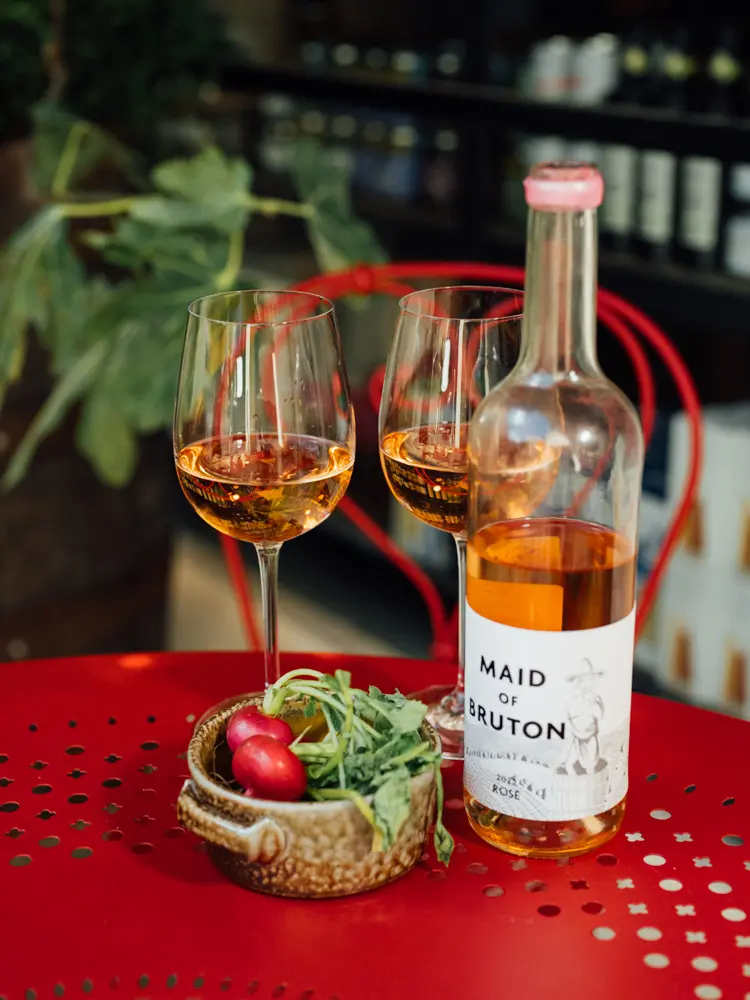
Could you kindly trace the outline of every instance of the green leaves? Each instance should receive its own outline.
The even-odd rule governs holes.
[[[103,341],[94,344],[81,356],[64,376],[59,380],[32,422],[26,434],[10,460],[0,485],[6,489],[10,489],[18,483],[25,473],[36,449],[43,439],[57,428],[72,405],[77,402],[92,383],[106,353],[106,345]]]
[[[390,772],[373,797],[373,808],[376,824],[381,832],[383,849],[387,850],[394,845],[401,829],[409,815],[411,807],[411,798],[410,787],[411,775],[405,766],[401,766]]]
[[[374,828],[373,850],[388,850],[393,846],[411,811],[411,778],[428,770],[434,771],[437,794],[435,845],[438,858],[447,865],[453,849],[453,839],[442,823],[443,791],[439,754],[422,735],[421,728],[426,710],[422,703],[407,699],[399,693],[384,694],[373,686],[367,692],[351,687],[351,675],[343,670],[330,677],[313,671],[295,670],[285,675],[266,692],[263,709],[268,714],[281,714],[287,701],[303,706],[303,714],[308,718],[320,711],[325,715],[329,730],[321,742],[308,743],[295,741],[291,748],[305,764],[308,778],[308,793],[315,800],[350,799]]]
[[[307,222],[308,235],[319,265],[326,271],[338,270],[360,263],[383,263],[387,258],[371,227],[354,216],[351,204],[348,171],[328,155],[320,143],[310,139],[297,143],[293,167],[293,177],[302,200],[315,209]]]
[[[195,203],[212,204],[216,207],[241,206],[245,200],[251,183],[251,170],[247,162],[238,158],[228,158],[216,146],[210,146],[194,157],[187,159],[174,159],[158,165],[152,172],[152,180],[156,188],[171,196]]]
[[[426,708],[421,702],[408,699],[398,692],[385,696],[377,687],[370,687],[368,695],[363,694],[358,697],[358,701],[366,713],[371,712],[373,721],[379,730],[389,728],[395,733],[407,733],[418,730],[424,719],[426,712]]]
[[[253,196],[251,167],[242,159],[229,157],[212,145],[193,157],[168,160],[152,169],[149,184],[139,175],[136,160],[105,131],[49,103],[41,103],[35,113],[35,179],[40,193],[49,200],[0,250],[0,408],[7,387],[20,378],[25,361],[27,332],[32,329],[48,352],[55,386],[7,469],[3,485],[12,487],[24,473],[38,444],[57,427],[72,405],[82,404],[76,444],[105,483],[121,486],[129,479],[137,460],[137,436],[171,425],[187,304],[197,297],[236,287],[243,262],[245,229],[253,212],[304,217],[319,262],[326,270],[385,259],[371,229],[353,216],[348,190],[348,175],[313,142],[300,144],[294,173],[306,204]],[[330,720],[341,731],[343,743],[324,776],[346,776],[346,752],[364,752],[381,731],[405,732],[421,723],[414,705],[376,694],[374,704],[358,706],[373,716],[371,724],[357,718],[348,674],[331,679]],[[75,197],[74,187],[102,163],[113,164],[148,193],[110,198]],[[78,252],[81,241],[118,270],[116,282],[102,276],[96,265],[85,267]],[[104,219],[106,227],[71,234],[71,220]]]
[[[39,191],[60,199],[107,157],[132,181],[138,175],[135,157],[115,140],[108,132],[93,123],[79,119],[54,103],[43,101],[34,108],[34,154],[33,177]]]
[[[112,404],[105,392],[95,391],[85,403],[77,426],[76,443],[79,450],[84,457],[88,458],[101,481],[110,486],[120,487],[129,481],[136,467],[138,456],[137,439],[132,429],[116,406]]]
[[[51,244],[55,244],[64,237],[63,219],[55,206],[47,206],[25,223],[9,240],[0,258],[0,314],[3,319],[0,329],[0,407],[6,388],[20,377],[25,357],[25,341],[27,325],[40,320],[49,306],[48,296],[43,292],[46,275],[43,265]]]
[[[436,820],[434,834],[434,844],[438,858],[444,865],[448,866],[454,847],[454,839],[443,823],[444,789],[440,761],[436,760],[434,764],[436,787]]]
[[[216,147],[210,146],[190,159],[174,159],[160,164],[152,171],[151,178],[156,189],[167,197],[155,196],[140,202],[134,209],[133,216],[151,224],[178,228],[208,225],[227,233],[245,227],[249,216],[250,192],[252,173],[249,163],[238,158],[228,158]]]

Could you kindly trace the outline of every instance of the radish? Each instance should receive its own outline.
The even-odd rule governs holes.
[[[304,795],[307,785],[306,771],[300,760],[286,745],[267,735],[255,735],[244,741],[235,753],[232,762],[232,769],[235,779],[246,789],[251,789],[255,797],[279,801],[297,801]]]
[[[286,745],[290,745],[295,737],[289,724],[282,719],[263,714],[256,706],[246,706],[236,711],[231,717],[227,725],[226,738],[230,751],[234,753],[250,737],[258,735],[264,735],[272,738]]]

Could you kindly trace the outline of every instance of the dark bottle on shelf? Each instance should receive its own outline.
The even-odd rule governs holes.
[[[643,151],[640,156],[638,220],[638,233],[639,249],[644,256],[656,260],[666,260],[672,257],[677,194],[677,157],[671,150],[650,148]],[[658,44],[652,52],[654,60],[653,88],[650,94],[649,104],[678,111],[687,109],[690,103],[695,71],[695,61],[691,53],[690,36],[686,28],[679,27],[666,42]]]
[[[697,267],[710,268],[716,266],[720,251],[722,201],[723,165],[718,158],[706,155],[684,157],[681,167],[681,198],[678,232],[680,259]],[[707,58],[697,110],[739,119],[743,113],[741,92],[742,68],[739,51],[739,37],[733,28],[725,28],[721,32],[714,48]],[[730,186],[734,167],[730,167]],[[740,164],[736,169],[738,173],[743,169]]]
[[[452,127],[440,127],[429,138],[427,150],[425,156],[423,190],[427,203],[433,206],[448,210],[454,207],[459,187],[460,132]]]
[[[375,179],[374,193],[386,199],[412,204],[418,197],[422,170],[420,160],[420,136],[416,126],[406,123],[396,124],[390,131],[387,140],[387,147],[379,174]]]
[[[389,54],[385,47],[378,46],[371,46],[364,52],[363,63],[366,70],[370,73],[381,75],[388,73],[389,59]]]
[[[353,183],[363,195],[372,197],[378,192],[382,173],[389,153],[389,126],[382,113],[372,112],[377,117],[369,117],[370,113],[366,109],[362,111],[361,138],[356,154],[353,178]]]
[[[358,131],[358,125],[356,116],[344,107],[331,117],[328,142],[331,159],[335,166],[345,170],[351,175],[354,171],[357,151]]]
[[[261,133],[257,150],[258,160],[263,170],[276,175],[286,175],[289,171],[293,160],[295,144],[299,136],[298,121],[298,105],[293,99],[283,94],[270,93],[263,96],[259,103],[259,111],[261,119]]]
[[[330,53],[329,41],[333,34],[334,16],[333,3],[329,0],[296,0],[290,11],[291,32],[298,41],[298,59],[304,67],[316,71],[321,71],[327,67]]]
[[[466,46],[464,41],[456,39],[446,41],[437,47],[432,60],[431,74],[438,79],[453,81],[462,79],[465,75],[466,57]]]
[[[305,68],[319,72],[327,68],[329,56],[329,52],[328,48],[323,41],[317,40],[309,40],[302,43],[300,47],[299,55],[300,61]]]
[[[724,219],[719,228],[718,246],[714,256],[725,271],[737,277],[750,278],[750,156],[747,161],[724,164]],[[710,85],[707,93],[706,110],[738,122],[746,122],[750,116],[747,91],[747,75],[740,36],[734,28],[726,27],[721,30],[718,42],[706,65],[707,81]]]
[[[633,145],[622,143],[610,143],[604,145],[601,151],[601,167],[605,182],[605,194],[600,215],[600,230],[602,243],[615,249],[625,250],[630,248],[636,227],[639,152]],[[648,94],[651,56],[648,37],[641,31],[635,31],[626,38],[621,48],[619,68],[619,79],[615,90],[610,99],[613,103],[638,105],[646,102]]]
[[[393,52],[390,59],[390,69],[395,78],[407,81],[422,79],[427,75],[428,63],[427,59],[415,50],[409,49],[400,49]]]
[[[357,69],[360,59],[360,53],[358,47],[348,42],[343,42],[334,46],[331,53],[331,60],[335,71],[344,74],[348,74]]]

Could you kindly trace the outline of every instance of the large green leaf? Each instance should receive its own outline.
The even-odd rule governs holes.
[[[343,217],[337,214],[318,211],[307,223],[308,235],[319,266],[325,271],[335,271],[345,269],[357,264],[374,264],[386,262],[387,257],[379,244],[372,228],[366,223],[351,216]]]
[[[227,157],[217,146],[209,146],[193,157],[172,159],[159,164],[152,172],[152,180],[156,188],[171,196],[181,198],[187,201],[210,203],[217,205],[242,204],[251,184],[251,168],[244,159]]]
[[[79,295],[71,296],[75,300],[69,310],[59,303],[50,332],[46,340],[51,355],[50,370],[57,377],[63,377],[94,344],[104,343],[106,352],[110,350],[123,308],[122,302],[127,290],[127,282],[114,286],[102,277],[95,277],[85,283]]]
[[[123,415],[116,407],[106,391],[98,386],[84,404],[76,431],[76,442],[79,452],[90,461],[96,473],[104,484],[113,487],[121,487],[131,479],[137,463],[139,450],[135,433]]]
[[[121,326],[116,344],[106,361],[102,375],[102,383],[110,400],[134,430],[140,433],[148,433],[169,427],[172,420],[183,340],[186,310],[180,309],[169,316],[149,322],[147,318],[129,321]]]
[[[39,190],[59,198],[72,188],[106,158],[115,163],[129,180],[142,183],[143,179],[135,156],[116,141],[112,135],[93,123],[78,118],[54,103],[42,101],[34,109],[34,148],[33,177]]]
[[[221,272],[225,264],[227,255],[227,240],[225,235],[207,227],[199,230],[182,230],[178,232],[168,229],[149,225],[135,218],[126,217],[118,221],[112,234],[94,230],[83,235],[86,242],[102,253],[105,259],[120,266],[125,266],[137,272],[145,267],[177,274],[188,280],[202,282]]]
[[[372,228],[354,215],[351,204],[349,171],[334,160],[321,144],[313,140],[304,140],[296,145],[293,174],[301,199],[315,209],[307,224],[308,234],[319,265],[326,271],[342,269],[360,263],[383,263],[387,258]]]
[[[135,203],[131,212],[131,217],[154,226],[167,227],[177,229],[211,226],[224,232],[229,232],[246,224],[249,211],[246,204],[218,205],[212,202],[198,202],[172,199],[159,195],[140,199]]]
[[[187,279],[179,273],[164,271],[129,283],[118,291],[119,300],[115,308],[118,318],[114,337],[102,372],[101,381],[112,401],[134,429],[141,433],[148,433],[171,425],[188,306],[191,301],[215,290],[210,275],[205,276],[203,282]]]
[[[6,490],[12,489],[23,477],[36,450],[41,442],[57,428],[73,404],[83,396],[92,383],[106,355],[107,346],[105,342],[101,341],[92,345],[57,383],[30,425],[24,437],[11,458],[0,484]]]
[[[38,212],[13,234],[0,256],[0,371],[0,406],[7,387],[20,377],[25,356],[26,332],[31,322],[43,329],[46,316],[40,285],[43,276],[41,265],[50,246],[64,240],[66,229],[59,211],[55,206],[47,206]]]
[[[41,341],[54,355],[65,340],[71,336],[77,340],[77,332],[83,322],[91,305],[96,285],[93,281],[87,282],[83,265],[76,255],[67,237],[67,225],[60,230],[57,238],[49,240],[40,255],[38,267],[37,294],[39,299],[35,329]]]
[[[154,186],[168,198],[148,198],[136,207],[136,216],[153,224],[181,227],[207,223],[226,232],[242,227],[246,224],[249,213],[249,194],[252,177],[251,167],[244,159],[227,157],[217,147],[209,146],[194,157],[169,160],[155,167],[151,175]]]

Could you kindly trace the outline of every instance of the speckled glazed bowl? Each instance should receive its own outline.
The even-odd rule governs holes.
[[[239,886],[277,895],[304,898],[345,896],[385,885],[407,872],[420,859],[434,812],[435,782],[432,770],[417,776],[411,781],[411,811],[393,847],[385,852],[372,852],[373,829],[351,802],[288,803],[248,798],[230,790],[212,779],[217,744],[222,745],[228,719],[243,704],[260,704],[261,697],[246,697],[205,720],[196,730],[189,745],[187,759],[191,777],[185,782],[176,805],[180,822],[207,842],[210,856],[218,868]],[[439,749],[439,740],[432,727],[424,723],[423,736]]]

